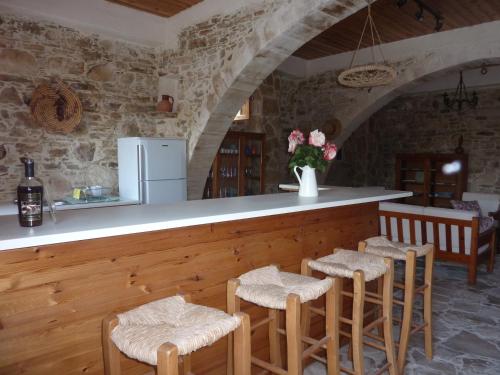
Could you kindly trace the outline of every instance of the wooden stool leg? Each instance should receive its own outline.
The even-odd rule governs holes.
[[[424,291],[424,322],[426,326],[424,330],[425,338],[425,349],[426,355],[428,359],[433,359],[432,336],[432,296],[433,274],[434,251],[427,253],[425,260],[425,270],[424,281],[427,287]]]
[[[331,278],[332,282],[332,286],[326,294],[326,335],[330,337],[330,339],[327,344],[327,375],[339,375],[340,371],[339,352],[340,352],[339,333],[340,328],[339,324],[340,312],[340,306],[341,294],[339,278]]]
[[[399,373],[404,374],[404,369],[412,322],[414,299],[416,265],[416,255],[415,251],[409,250],[406,255],[405,276],[404,303],[403,310],[403,317],[401,327],[398,358],[398,367]]]
[[[286,315],[286,328],[287,346],[288,364],[287,375],[302,375],[302,347],[301,338],[300,315],[301,308],[300,303],[300,297],[295,294],[289,294],[287,298]]]
[[[227,286],[227,310],[228,314],[233,314],[240,311],[240,300],[236,293],[237,287],[238,289],[240,283],[238,279],[229,279]],[[233,333],[228,334],[227,362],[227,375],[233,375],[234,359],[233,337]]]
[[[496,230],[492,233],[491,239],[489,245],[490,251],[490,255],[487,267],[487,272],[493,272],[494,268],[495,259],[496,251]]]
[[[178,350],[176,346],[170,343],[165,343],[160,346],[157,353],[157,375],[179,375],[178,370]]]
[[[354,372],[357,375],[364,375],[363,337],[364,313],[365,281],[364,274],[362,271],[355,271],[353,276],[354,292],[353,304],[352,329],[353,364]]]
[[[102,340],[104,363],[104,369],[105,375],[121,375],[120,360],[120,352],[114,343],[111,338],[111,333],[114,328],[118,325],[118,318],[115,316],[111,316],[103,319],[102,330]]]
[[[280,311],[275,309],[269,309],[269,318],[271,319],[268,326],[269,332],[270,356],[270,363],[282,368],[281,349],[281,336],[278,331],[280,327]]]
[[[311,303],[309,302],[302,303],[301,320],[302,336],[309,336],[310,332],[310,322],[311,316],[310,307]],[[309,266],[309,262],[312,258],[304,258],[301,263],[301,275],[312,277],[312,270]]]
[[[377,294],[381,296],[382,296],[383,290],[383,278],[378,278],[377,281]],[[377,305],[376,304],[373,308],[375,311],[375,319],[378,319],[382,317],[382,310],[381,306]],[[366,241],[360,241],[358,244],[358,252],[365,253],[365,252],[367,245]],[[383,337],[383,324],[381,324],[377,326],[377,330],[378,336]]]
[[[389,257],[384,259],[388,269],[383,277],[383,315],[385,319],[383,324],[384,332],[384,340],[386,351],[387,360],[390,365],[389,370],[389,375],[398,375],[398,370],[394,346],[393,327],[393,296],[394,264],[393,260]]]
[[[241,318],[241,324],[234,333],[234,375],[251,375],[251,338],[250,319],[248,315],[240,312],[234,314]]]
[[[191,361],[191,355],[187,355],[182,358],[182,375],[191,375],[191,368],[192,370]]]

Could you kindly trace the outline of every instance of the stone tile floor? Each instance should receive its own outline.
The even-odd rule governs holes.
[[[423,347],[423,333],[416,334],[411,340],[407,358],[406,375],[500,375],[500,256],[496,256],[497,266],[492,274],[487,273],[484,265],[480,266],[477,285],[468,287],[466,280],[467,272],[464,267],[436,261],[434,272],[433,308],[434,358],[431,362],[426,359]],[[385,357],[384,353],[365,347],[365,365],[367,369],[374,369],[384,363]],[[303,372],[307,375],[326,375],[325,367],[316,361]],[[341,360],[346,367],[351,365],[347,360],[344,347]],[[420,310],[415,315],[415,319],[419,319],[421,315]],[[397,274],[401,269],[401,264],[397,264]],[[421,297],[416,301],[421,307]],[[399,337],[396,329],[394,337]],[[420,277],[423,271],[419,268]]]

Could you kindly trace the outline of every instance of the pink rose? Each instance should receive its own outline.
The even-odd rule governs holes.
[[[337,148],[335,144],[332,144],[327,142],[324,147],[323,152],[323,156],[324,160],[329,161],[334,159],[337,153]]]
[[[317,130],[312,131],[309,136],[309,144],[318,147],[322,147],[325,143],[325,134],[316,129]]]
[[[289,144],[288,152],[293,154],[295,151],[297,146],[304,143],[304,136],[302,132],[297,129],[292,131],[288,138]]]

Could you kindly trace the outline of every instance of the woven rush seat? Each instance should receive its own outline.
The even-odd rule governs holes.
[[[310,260],[308,264],[310,268],[324,273],[334,277],[354,278],[354,272],[358,270],[363,271],[365,278],[367,282],[378,278],[385,274],[387,269],[384,259],[378,256],[369,254],[363,254],[356,251],[341,249],[336,249],[336,253],[314,260]]]
[[[298,295],[301,303],[304,303],[316,299],[327,292],[333,283],[329,279],[320,280],[315,278],[281,271],[275,266],[267,266],[247,272],[239,277],[240,284],[236,291],[236,295],[245,300],[267,308],[285,310],[288,295],[292,293]]]
[[[384,257],[390,257],[399,260],[405,260],[407,252],[411,250],[415,252],[417,257],[424,256],[433,250],[433,244],[425,244],[420,246],[416,245],[412,245],[400,242],[392,241],[388,240],[385,236],[377,236],[365,240],[367,246],[364,252]]]
[[[163,344],[168,342],[177,346],[179,355],[186,355],[201,348],[212,344],[236,329],[241,323],[240,319],[213,308],[187,303],[182,296],[173,296],[146,304],[122,314],[118,314],[119,323],[112,332],[111,339],[118,348],[129,357],[157,366],[157,350]]]

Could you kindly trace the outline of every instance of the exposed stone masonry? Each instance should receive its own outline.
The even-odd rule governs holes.
[[[457,146],[460,135],[464,137],[463,147],[469,156],[469,170],[468,191],[500,193],[500,87],[478,89],[479,104],[476,110],[464,109],[461,114],[454,110],[444,109],[441,92],[437,92],[403,96],[393,101],[376,113],[353,133],[343,146],[344,161],[334,165],[329,176],[329,182],[344,185],[383,185],[389,188],[394,188],[395,153],[438,152],[446,153],[453,152]]]
[[[19,160],[20,156],[30,156],[36,160],[36,174],[42,179],[54,197],[60,197],[70,192],[71,186],[97,184],[117,188],[116,138],[123,136],[150,136],[185,135],[176,129],[174,119],[167,119],[161,114],[154,114],[158,82],[156,53],[154,49],[101,38],[95,35],[86,35],[72,29],[45,22],[36,22],[18,17],[2,15],[0,19],[0,145],[4,145],[7,152],[5,157],[0,160],[0,201],[12,200],[23,169]],[[27,103],[33,91],[38,84],[54,78],[60,78],[76,92],[82,101],[84,111],[82,122],[74,132],[68,135],[49,133],[33,122]]]
[[[295,115],[290,110],[290,100],[296,95],[299,81],[295,78],[275,70],[262,84],[254,93],[251,98],[251,113],[250,120],[233,123],[231,130],[266,133],[265,154],[265,169],[264,173],[266,193],[274,193],[278,192],[278,185],[291,179],[287,165],[289,158],[287,151],[288,145],[287,137],[292,126]]]

